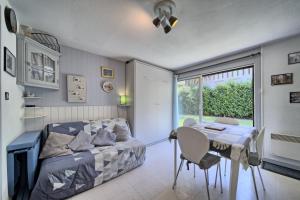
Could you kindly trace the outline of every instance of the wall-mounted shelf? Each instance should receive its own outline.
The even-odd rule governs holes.
[[[37,95],[37,96],[29,91],[25,91],[27,92],[23,95],[24,101],[24,113],[21,119],[22,120],[24,120],[25,128],[25,130],[30,131],[39,129],[43,129],[44,121],[44,119],[48,116],[46,112],[45,114],[45,107],[42,106],[37,103],[43,98],[41,97]]]
[[[119,104],[118,107],[130,107],[130,105],[127,105],[129,104],[123,105]]]
[[[29,97],[22,97],[25,99],[41,99],[41,97],[37,97],[35,96],[31,97],[27,96]]]
[[[36,119],[46,117],[46,115],[44,113],[44,107],[35,106],[33,107],[26,107],[25,105],[24,109],[25,107],[25,113],[23,119]]]
[[[37,115],[35,116],[24,116],[23,119],[32,119],[43,118],[47,116],[48,115]]]

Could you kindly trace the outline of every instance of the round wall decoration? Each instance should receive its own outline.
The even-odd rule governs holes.
[[[102,85],[102,89],[107,93],[111,93],[109,92],[113,91],[114,88],[112,82],[108,81],[104,81]]]
[[[9,32],[16,33],[17,31],[17,22],[16,15],[13,9],[9,8],[10,7],[5,7],[5,11],[4,12],[5,16],[5,20],[7,28]]]

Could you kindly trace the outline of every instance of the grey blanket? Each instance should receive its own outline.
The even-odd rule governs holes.
[[[31,200],[56,199],[64,199],[87,190],[103,183],[143,164],[145,157],[146,148],[144,144],[135,139],[131,139],[125,142],[117,142],[115,146],[99,147],[93,149],[85,152],[75,153],[71,155],[50,158],[43,161],[41,167],[40,173],[36,184],[31,195]]]

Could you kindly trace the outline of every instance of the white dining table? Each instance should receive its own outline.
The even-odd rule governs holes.
[[[236,195],[240,164],[243,164],[244,169],[248,169],[248,164],[247,151],[249,150],[251,141],[258,135],[258,130],[254,127],[249,127],[237,125],[230,125],[215,123],[201,123],[190,126],[204,133],[206,133],[210,141],[210,150],[220,153],[223,156],[231,160],[230,183],[229,200],[236,200]],[[174,143],[174,181],[176,177],[177,165],[177,144],[176,129],[170,134],[170,139],[173,139]],[[224,129],[225,130],[214,130],[210,128]]]

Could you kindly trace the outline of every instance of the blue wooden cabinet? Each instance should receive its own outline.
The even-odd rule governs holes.
[[[34,184],[34,179],[37,166],[40,146],[40,141],[41,133],[38,131],[34,131],[30,132],[26,132],[19,136],[7,146],[7,164],[8,188],[9,196],[12,197],[18,192],[18,195],[26,196],[26,194],[21,194],[28,192],[33,188]],[[16,191],[16,186],[19,181],[19,188],[23,191]],[[25,197],[20,199],[26,199]]]

